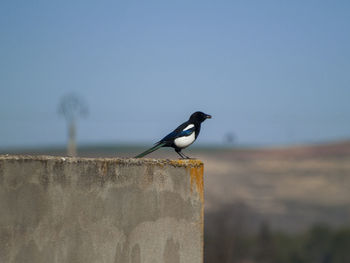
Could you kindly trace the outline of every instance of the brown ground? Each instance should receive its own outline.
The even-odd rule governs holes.
[[[290,148],[262,149],[258,150],[230,150],[219,152],[201,154],[201,158],[205,163],[205,178],[206,212],[214,212],[222,206],[238,203],[246,205],[251,212],[259,218],[270,222],[273,228],[292,231],[304,229],[312,224],[321,222],[336,225],[348,224],[350,220],[350,142],[316,146],[301,146]]]

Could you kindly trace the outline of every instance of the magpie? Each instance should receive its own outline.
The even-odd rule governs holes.
[[[197,111],[190,116],[189,120],[185,122],[179,126],[177,128],[155,144],[153,147],[134,157],[136,158],[140,158],[162,147],[171,147],[175,149],[176,153],[180,155],[184,159],[191,159],[187,156],[180,151],[193,143],[197,138],[200,132],[201,127],[201,123],[207,119],[211,119],[211,115],[209,115],[199,111]]]

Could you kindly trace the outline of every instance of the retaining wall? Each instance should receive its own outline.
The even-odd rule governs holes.
[[[0,157],[0,262],[46,263],[51,262],[60,263],[64,262],[153,263],[161,262],[170,263],[203,263],[203,165],[201,161],[189,160],[116,159],[70,158],[42,156],[4,156]]]

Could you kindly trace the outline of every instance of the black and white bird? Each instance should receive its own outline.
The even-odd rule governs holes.
[[[162,147],[170,147],[174,148],[177,153],[183,158],[189,159],[191,158],[187,156],[180,151],[193,143],[197,138],[200,132],[201,127],[201,123],[207,119],[211,119],[211,115],[209,115],[199,111],[197,111],[190,116],[189,120],[185,122],[179,126],[177,128],[155,144],[153,147],[138,155],[134,158],[140,158]]]

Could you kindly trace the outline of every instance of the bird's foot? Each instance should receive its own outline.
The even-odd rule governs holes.
[[[197,158],[188,157],[186,156],[187,157],[183,157],[177,158],[180,160],[197,160]]]

